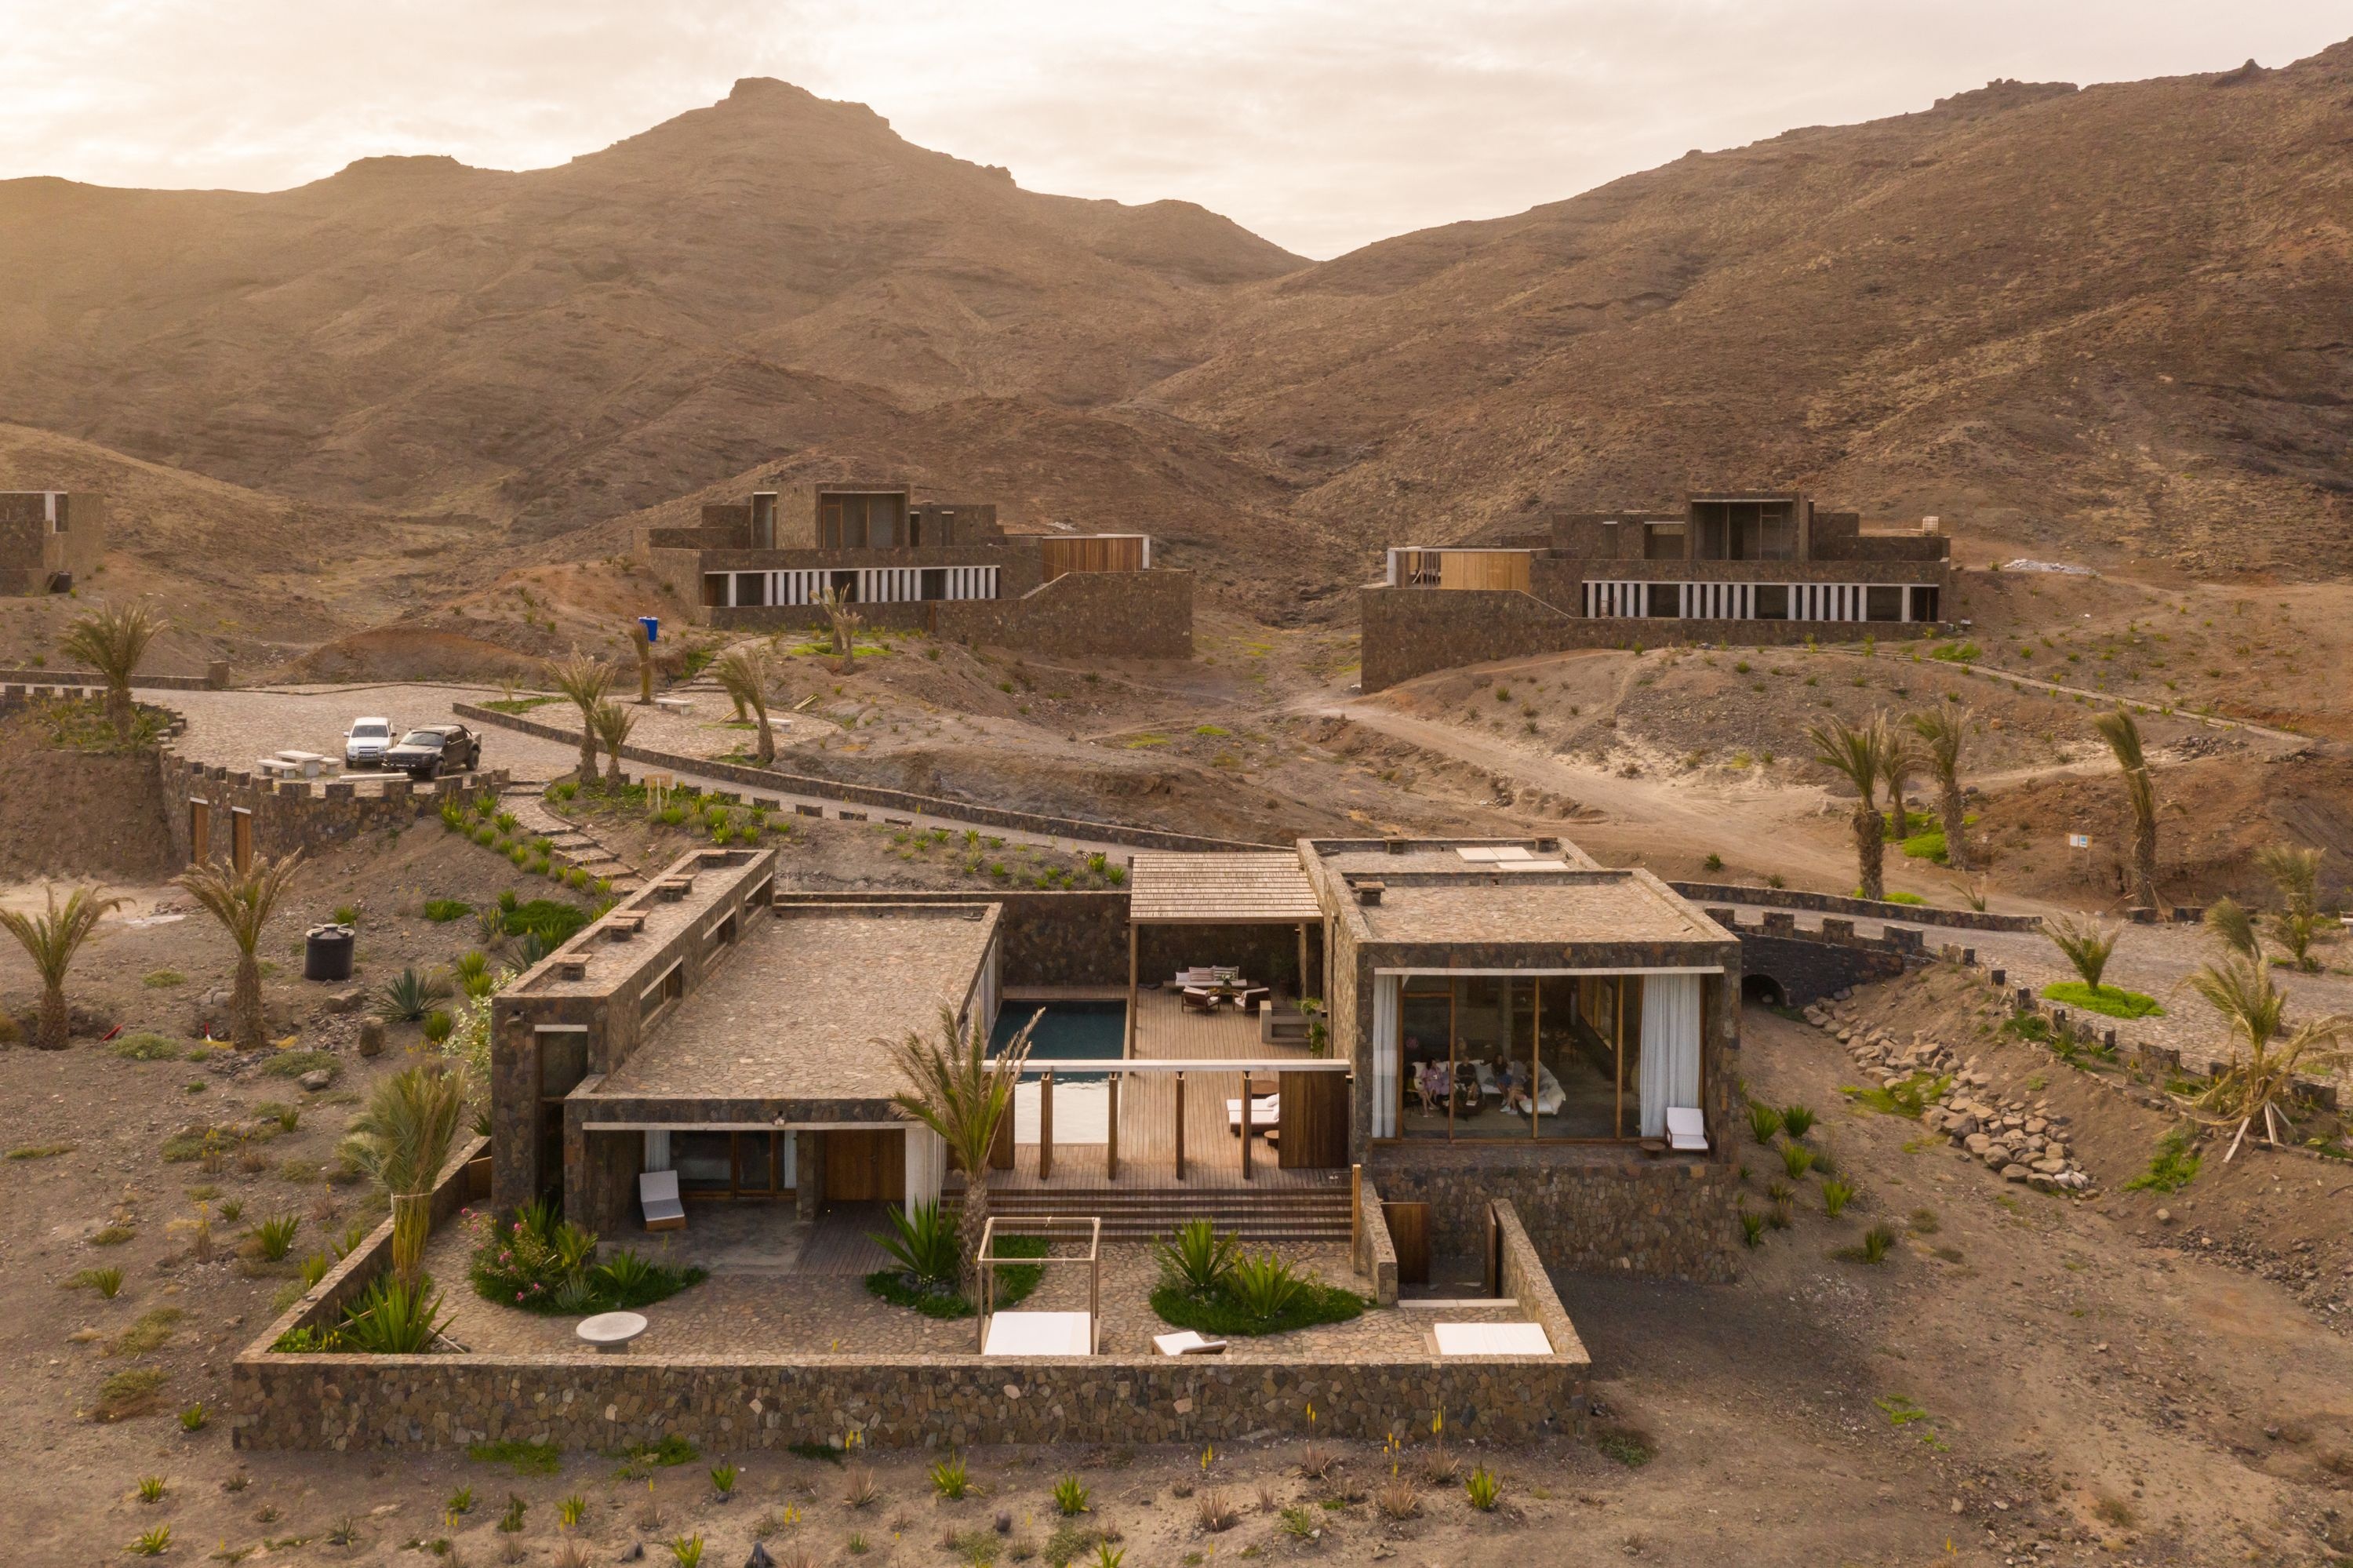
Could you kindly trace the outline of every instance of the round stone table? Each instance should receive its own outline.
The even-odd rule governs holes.
[[[648,1327],[648,1320],[640,1314],[625,1310],[596,1315],[584,1319],[575,1328],[578,1338],[604,1353],[625,1353],[631,1340],[642,1334]]]

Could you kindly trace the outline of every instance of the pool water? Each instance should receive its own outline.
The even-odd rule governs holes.
[[[992,1033],[991,1054],[997,1054],[1033,1014],[1043,1012],[1032,1033],[1031,1060],[1039,1061],[1119,1059],[1124,1054],[1125,1002],[1118,1001],[1070,1001],[1041,1003],[1008,1003],[1002,1006]],[[1102,1082],[1103,1075],[1057,1075],[1057,1083]]]

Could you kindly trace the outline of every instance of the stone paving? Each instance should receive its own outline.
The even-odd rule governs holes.
[[[810,1274],[757,1265],[731,1266],[723,1253],[706,1282],[644,1310],[649,1329],[635,1344],[639,1354],[711,1354],[770,1359],[803,1354],[966,1354],[975,1348],[973,1319],[937,1320],[872,1298],[858,1276]],[[1430,1355],[1426,1338],[1435,1321],[1516,1321],[1525,1315],[1508,1304],[1492,1308],[1432,1310],[1371,1308],[1354,1321],[1230,1343],[1227,1361],[1275,1361],[1313,1356],[1412,1361]],[[435,1234],[427,1266],[444,1288],[451,1337],[475,1352],[524,1357],[579,1353],[574,1318],[539,1316],[493,1306],[475,1295],[466,1278],[466,1235],[454,1224]],[[1171,1330],[1147,1305],[1158,1270],[1145,1244],[1105,1244],[1103,1260],[1103,1352],[1112,1355],[1149,1355],[1151,1336]],[[1089,1278],[1082,1262],[1049,1266],[1045,1280],[1023,1306],[1042,1310],[1083,1310]],[[1284,1247],[1284,1255],[1309,1266],[1321,1280],[1370,1295],[1371,1284],[1352,1273],[1345,1245]],[[680,1263],[709,1255],[674,1234],[628,1238],[627,1244],[647,1255]],[[806,1232],[786,1207],[773,1211],[780,1234]]]
[[[157,693],[151,699],[186,716],[189,725],[175,747],[192,761],[250,770],[259,758],[290,747],[312,751],[341,760],[343,736],[353,719],[364,714],[389,715],[397,728],[459,722],[454,703],[497,701],[503,694],[497,689],[402,683],[353,687]],[[576,747],[503,729],[484,727],[484,767],[507,769],[515,779],[544,782],[568,772],[576,765]],[[363,772],[350,777],[364,781],[373,776]]]

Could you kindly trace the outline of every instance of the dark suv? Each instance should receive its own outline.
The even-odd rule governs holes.
[[[399,743],[383,753],[382,764],[386,769],[405,772],[417,780],[431,780],[445,772],[457,773],[480,767],[480,736],[463,725],[424,726],[409,731]]]

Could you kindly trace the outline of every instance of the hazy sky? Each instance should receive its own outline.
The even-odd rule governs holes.
[[[1131,0],[831,1],[776,0],[0,0],[0,177],[48,174],[107,185],[276,189],[328,175],[357,156],[442,152],[478,165],[517,169],[559,163],[723,96],[736,77],[765,74],[874,107],[911,141],[1011,170],[1027,188],[1125,200],[1191,198],[1301,253],[1322,258],[1415,227],[1516,211],[1699,149],[1736,145],[1798,125],[1858,121],[1911,110],[1998,77],[2093,82],[2289,62],[2353,32],[2345,0],[1484,0],[1435,5],[1282,0],[1161,6]]]

